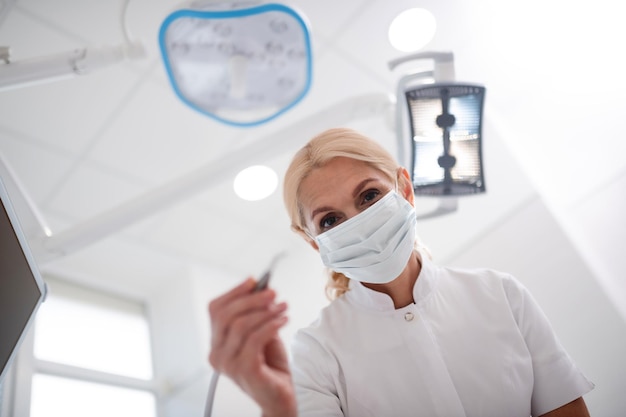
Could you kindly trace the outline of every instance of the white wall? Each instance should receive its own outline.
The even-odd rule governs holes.
[[[151,319],[155,369],[155,375],[158,387],[161,393],[160,402],[163,416],[202,415],[202,406],[197,400],[199,389],[208,379],[210,372],[206,362],[205,342],[200,328],[203,318],[198,312],[194,303],[194,283],[189,272],[183,272],[178,276],[172,277],[154,289],[149,298],[149,314]]]
[[[561,340],[571,356],[590,380],[596,384],[596,388],[584,398],[593,417],[614,417],[622,415],[626,409],[626,398],[623,394],[623,388],[626,384],[626,326],[619,313],[598,282],[591,270],[539,196],[527,202],[517,214],[507,219],[472,245],[454,257],[438,262],[452,265],[470,267],[486,266],[512,273],[527,286],[544,310]],[[497,253],[492,251],[494,247],[500,248]]]

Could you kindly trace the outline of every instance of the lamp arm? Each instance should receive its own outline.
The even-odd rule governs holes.
[[[413,82],[419,82],[420,84],[424,84],[434,77],[434,71],[424,71],[403,76],[399,81],[396,93],[396,107],[395,111],[396,121],[396,134],[398,150],[398,156],[400,164],[407,167],[413,162],[408,160],[406,154],[406,145],[404,127],[405,127],[404,120],[408,112],[406,99],[402,99],[405,93],[406,87]]]
[[[421,52],[408,55],[389,61],[388,65],[390,70],[394,70],[399,65],[410,61],[419,60],[432,59],[434,62],[434,77],[436,82],[440,82],[455,81],[454,61],[454,56],[452,52],[441,52],[429,51],[427,52]]]
[[[11,62],[9,58],[9,50],[5,51],[3,58],[6,63],[0,65],[0,91],[11,89],[83,75],[95,70],[109,66],[127,59],[142,58],[145,54],[143,46],[139,43],[127,43],[116,46],[106,46],[95,48],[78,48],[71,51],[40,57],[32,58]]]
[[[433,210],[429,212],[416,214],[416,220],[423,220],[441,216],[442,215],[448,214],[452,213],[456,211],[458,207],[458,197],[451,197],[439,197],[439,205]]]
[[[58,233],[32,242],[33,251],[38,262],[42,264],[65,255],[113,234],[130,225],[149,216],[172,206],[232,176],[239,170],[251,165],[275,157],[278,151],[283,152],[301,146],[305,140],[323,129],[345,124],[350,121],[385,115],[394,104],[390,95],[377,93],[345,99],[264,138],[255,141],[245,148],[234,151],[214,161],[183,176],[164,184],[112,209]]]

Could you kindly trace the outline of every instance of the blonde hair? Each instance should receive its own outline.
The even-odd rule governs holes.
[[[335,128],[324,131],[313,138],[295,154],[286,172],[283,187],[283,196],[286,209],[291,220],[291,229],[302,236],[306,241],[312,240],[305,232],[305,223],[299,197],[299,188],[303,180],[315,169],[323,166],[335,157],[345,157],[365,162],[388,177],[390,181],[395,182],[401,168],[394,158],[378,143],[354,130],[345,128]],[[343,295],[349,289],[349,278],[340,273],[329,270],[329,277],[326,287],[326,295],[331,300]],[[423,246],[417,238],[416,248]]]

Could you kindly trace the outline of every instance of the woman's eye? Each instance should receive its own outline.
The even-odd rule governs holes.
[[[333,215],[331,215],[324,217],[320,222],[320,227],[322,231],[332,227],[337,221],[337,217]]]
[[[375,200],[376,200],[380,193],[378,190],[367,190],[363,195],[363,203],[370,203]]]

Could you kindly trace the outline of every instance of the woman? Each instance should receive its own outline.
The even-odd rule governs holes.
[[[510,275],[490,270],[462,270],[434,266],[415,235],[414,195],[409,175],[379,144],[349,129],[332,129],[318,135],[296,154],[285,176],[284,198],[294,231],[301,235],[319,254],[332,272],[327,289],[333,301],[322,311],[318,320],[295,336],[291,365],[277,332],[286,322],[286,303],[276,303],[273,289],[252,293],[255,282],[250,279],[210,303],[212,328],[211,366],[230,377],[261,406],[264,416],[395,416],[577,416],[589,416],[582,396],[593,388],[568,357],[554,335],[547,320],[526,289]]]

